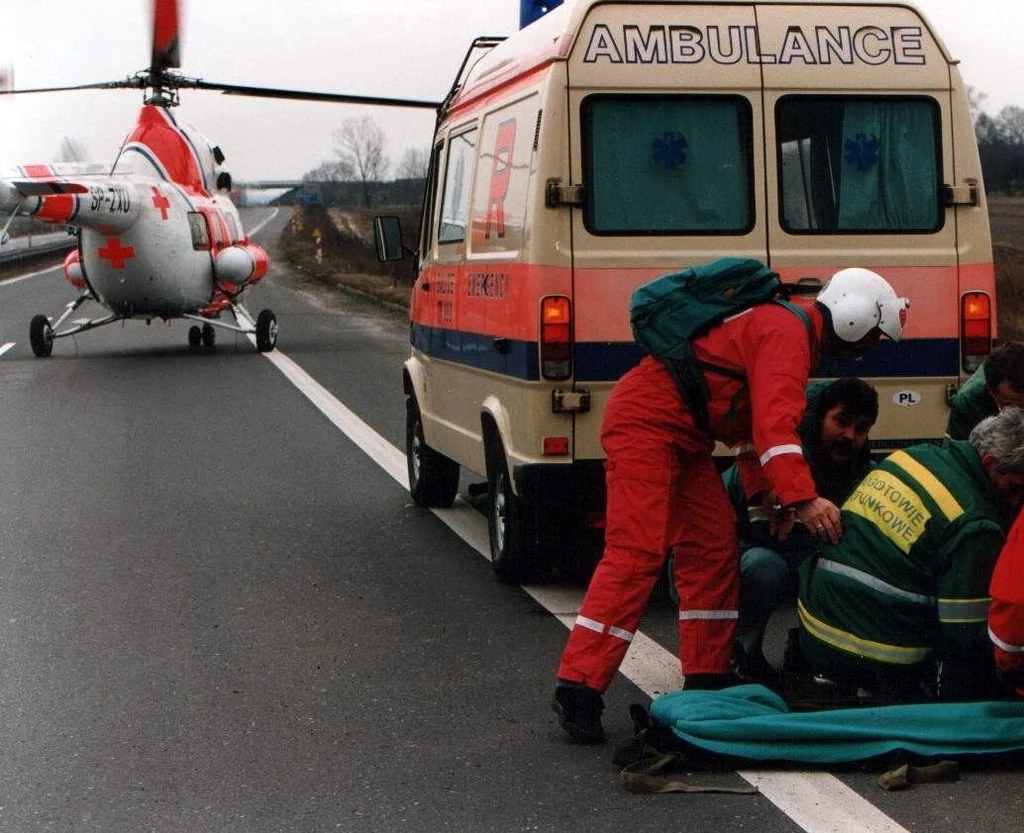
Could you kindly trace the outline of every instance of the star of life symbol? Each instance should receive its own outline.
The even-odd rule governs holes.
[[[651,143],[652,149],[652,162],[656,165],[672,170],[682,166],[687,161],[688,151],[688,143],[685,137],[677,131],[665,131],[660,138],[653,139]]]
[[[879,143],[877,137],[873,136],[869,137],[863,133],[857,133],[852,139],[848,138],[844,140],[845,155],[844,160],[847,164],[856,166],[858,172],[863,172],[875,166],[880,162],[878,157]]]

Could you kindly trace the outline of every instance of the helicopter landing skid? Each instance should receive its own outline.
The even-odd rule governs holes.
[[[65,337],[121,320],[122,316],[112,313],[104,317],[77,322],[67,329],[61,330],[60,328],[73,312],[86,301],[94,299],[90,292],[85,292],[72,302],[68,303],[63,313],[52,324],[47,316],[40,314],[33,317],[30,324],[30,344],[35,357],[46,357],[51,355],[55,339]]]
[[[269,309],[261,310],[254,324],[251,317],[241,305],[231,304],[230,308],[235,319],[234,324],[192,313],[186,313],[179,317],[201,322],[203,327],[193,325],[189,330],[189,346],[195,348],[202,346],[211,350],[215,343],[215,326],[255,337],[257,349],[261,352],[270,352],[276,345],[278,328],[275,314]],[[61,326],[83,302],[95,299],[90,292],[85,292],[67,306],[62,314],[53,322],[46,316],[41,314],[34,316],[30,324],[30,344],[35,357],[46,357],[51,356],[55,340],[119,321],[127,320],[124,315],[113,313],[103,317],[74,322],[72,326],[62,330]]]
[[[248,335],[254,335],[258,352],[268,352],[273,350],[276,345],[278,329],[275,315],[271,310],[265,309],[260,312],[254,324],[251,316],[246,309],[239,304],[231,303],[230,309],[235,320],[234,324],[198,314],[186,313],[181,317],[198,322],[203,326],[192,325],[189,330],[189,345],[194,348],[201,347],[212,348],[215,343],[214,327]]]

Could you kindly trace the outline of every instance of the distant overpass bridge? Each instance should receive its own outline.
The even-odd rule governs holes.
[[[244,181],[234,183],[241,189],[267,190],[278,189],[289,189],[301,187],[305,184],[302,180],[266,180],[262,181]]]
[[[278,179],[258,180],[236,180],[234,184],[237,193],[236,202],[241,205],[247,205],[246,192],[264,190],[299,190],[298,203],[318,203],[325,206],[358,206],[365,205],[368,190],[373,205],[421,205],[425,183],[424,178],[404,178],[365,183],[357,180],[339,181],[310,181]]]
[[[243,206],[247,204],[247,199],[246,195],[248,191],[285,190],[289,190],[301,188],[305,183],[300,180],[285,180],[280,180],[240,181],[235,181],[234,186],[238,191],[238,203]]]

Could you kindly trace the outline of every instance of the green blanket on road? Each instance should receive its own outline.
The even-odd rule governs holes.
[[[651,702],[650,717],[654,726],[670,728],[677,737],[703,750],[750,760],[828,764],[861,761],[901,749],[927,757],[990,754],[1024,750],[1024,701],[946,702],[849,708],[793,713],[781,697],[761,685],[742,685],[719,691],[675,691],[658,696]]]

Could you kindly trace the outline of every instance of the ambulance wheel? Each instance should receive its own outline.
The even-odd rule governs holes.
[[[460,468],[458,463],[430,448],[425,442],[420,412],[414,397],[410,396],[407,400],[406,441],[407,467],[410,494],[415,504],[422,507],[450,507],[454,501],[458,491]]]
[[[188,331],[188,343],[190,348],[194,349],[198,349],[202,342],[202,338],[201,331],[198,325],[192,325]]]
[[[257,348],[259,352],[268,352],[273,350],[276,345],[278,329],[275,315],[270,309],[264,309],[259,313],[255,327]]]
[[[52,354],[53,344],[53,331],[47,316],[40,314],[33,317],[30,323],[30,344],[35,357],[47,357]]]
[[[492,566],[499,580],[511,584],[544,582],[550,578],[549,573],[541,568],[542,563],[530,514],[523,502],[514,492],[501,442],[495,439],[488,447],[488,494],[487,509],[489,540]]]

